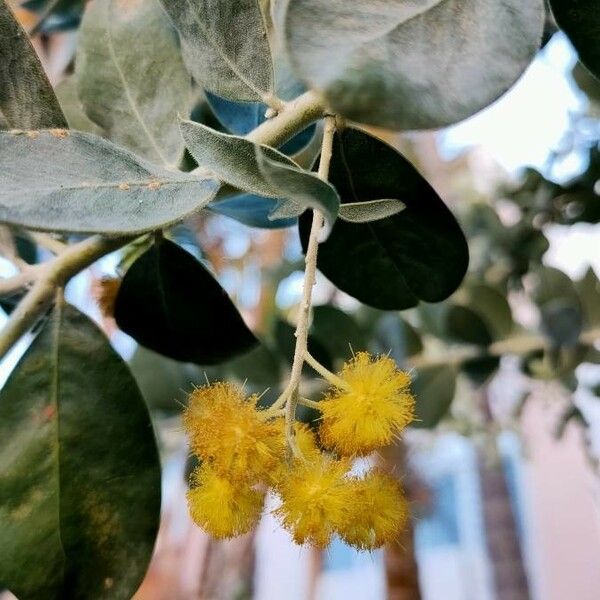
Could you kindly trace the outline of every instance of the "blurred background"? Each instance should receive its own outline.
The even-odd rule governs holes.
[[[213,541],[189,521],[185,499],[188,452],[180,421],[181,406],[191,386],[218,377],[238,380],[270,401],[286,378],[293,349],[293,321],[301,292],[303,261],[296,228],[256,229],[207,210],[170,233],[172,238],[209,265],[263,343],[260,349],[218,368],[205,369],[168,360],[140,347],[117,328],[105,305],[111,278],[120,274],[139,248],[108,257],[72,282],[67,292],[71,300],[100,323],[120,353],[128,359],[153,414],[163,462],[163,512],[161,529],[150,570],[135,600],[241,599],[274,600],[335,599],[518,600],[597,600],[600,588],[600,286],[600,84],[580,65],[569,41],[548,22],[544,49],[513,89],[495,104],[465,122],[437,132],[394,134],[372,131],[401,150],[429,180],[457,216],[470,242],[471,264],[464,285],[447,301],[393,314],[370,309],[340,292],[320,274],[317,281],[310,351],[330,368],[338,368],[354,348],[390,353],[403,368],[413,369],[421,419],[390,452],[355,465],[358,471],[373,462],[383,463],[402,478],[412,505],[412,529],[402,533],[401,545],[362,555],[338,541],[324,552],[296,546],[268,512],[255,532],[228,542]],[[34,30],[34,42],[73,128],[93,129],[80,109],[70,77],[82,2],[13,2],[24,27]],[[25,339],[0,366],[3,382],[25,348]],[[200,98],[195,118],[215,123],[210,107]],[[315,400],[321,394],[321,383],[307,372],[305,386]],[[0,259],[1,276],[12,275],[11,262]]]

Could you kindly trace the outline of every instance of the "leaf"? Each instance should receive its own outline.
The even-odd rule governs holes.
[[[115,318],[118,326],[142,345],[161,354],[180,361],[209,365],[221,363],[254,347],[258,342],[223,289],[205,267],[190,254],[172,242],[162,239],[139,257],[126,273],[119,290],[115,305]]]
[[[600,281],[592,268],[590,267],[583,278],[575,283],[576,288],[581,302],[587,327],[596,327],[600,326]]]
[[[550,0],[550,6],[558,26],[565,32],[576,49],[582,63],[600,80],[600,46],[598,42],[600,31],[600,16],[597,0]]]
[[[505,296],[494,288],[488,285],[480,283],[469,282],[467,285],[463,286],[456,296],[456,300],[462,303],[464,301],[465,305],[476,313],[483,320],[489,331],[495,340],[501,339],[507,337],[511,332],[514,326],[511,308]]]
[[[190,121],[181,121],[181,131],[190,152],[200,167],[230,185],[252,194],[279,199],[271,214],[272,219],[285,219],[297,216],[309,208],[316,208],[322,211],[330,224],[336,219],[339,203],[339,199],[334,188],[311,173],[301,169],[289,158],[271,147],[254,143],[241,137],[218,132],[204,125]]]
[[[94,135],[60,129],[24,132],[18,130],[0,134],[0,221],[33,229],[85,233],[134,234],[170,225],[208,204],[217,192],[218,181],[168,170],[154,165],[130,152]]]
[[[412,390],[416,400],[416,418],[411,427],[430,429],[434,428],[447,413],[454,397],[456,386],[456,373],[453,367],[446,365],[433,365],[418,369],[413,383]]]
[[[67,127],[66,120],[38,58],[26,34],[15,18],[5,0],[0,0],[0,115],[10,128],[29,129],[50,128],[54,127],[63,128]]]
[[[70,129],[90,133],[102,136],[102,130],[99,126],[89,119],[84,111],[77,93],[77,83],[73,74],[65,77],[56,87],[55,92],[66,118]]]
[[[172,20],[180,35],[184,59],[192,75],[201,86],[218,95],[229,99],[252,101],[261,100],[273,89],[273,68],[265,23],[257,0],[237,0],[233,2],[224,2],[220,0],[161,0],[163,7]]]
[[[205,169],[223,181],[239,189],[250,193],[277,199],[279,190],[266,180],[259,167],[256,150],[257,144],[242,137],[221,133],[202,124],[183,120],[180,123],[181,133],[190,152],[201,168]],[[297,166],[291,159],[274,149],[264,145],[260,145],[260,151],[272,159],[291,166]]]
[[[87,115],[105,131],[108,138],[155,162],[167,165],[177,165],[184,149],[177,122],[178,114],[188,115],[191,107],[191,80],[182,59],[176,33],[157,0],[138,0],[134,2],[123,2],[119,0],[96,0],[87,7],[80,30],[76,61],[77,91]]]
[[[327,241],[319,245],[318,268],[339,288],[367,305],[386,310],[399,310],[415,306],[419,300],[438,302],[450,295],[460,284],[468,265],[468,249],[463,233],[452,214],[430,185],[406,159],[394,149],[383,142],[357,129],[347,128],[336,134],[329,178],[339,194],[343,205],[383,198],[397,199],[407,207],[401,213],[369,223],[347,223],[338,219]],[[311,217],[305,215],[300,218],[299,227],[302,244],[306,252]]]
[[[132,597],[143,579],[151,556],[160,516],[160,465],[151,422],[141,394],[127,367],[97,327],[84,315],[72,307],[59,304],[11,375],[0,395],[0,581],[20,598],[29,600],[110,598],[126,600]]]
[[[212,212],[223,215],[236,220],[248,226],[253,227],[270,229],[279,228],[285,228],[296,224],[298,218],[292,217],[280,219],[274,219],[270,218],[270,214],[275,207],[276,203],[275,199],[249,194],[243,194],[210,203],[206,208]]]
[[[279,200],[277,205],[270,215],[271,219],[282,219],[299,216],[308,209],[318,210],[323,214],[329,230],[333,225],[337,217],[340,204],[340,199],[334,187],[310,172],[305,171],[295,166],[289,166],[276,160],[272,160],[257,146],[256,154],[257,162],[261,173],[266,181],[278,192]]]
[[[407,358],[419,354],[423,349],[423,345],[419,334],[412,325],[394,313],[384,313],[382,317],[378,321],[375,333],[375,338],[371,341],[376,351],[382,354],[389,354],[395,361],[399,365],[404,363]]]
[[[483,346],[488,346],[493,340],[492,334],[486,323],[477,312],[468,307],[459,305],[451,305],[446,314],[446,333],[449,338],[455,340],[465,343]]]
[[[340,206],[339,216],[342,220],[353,223],[365,223],[375,221],[389,217],[399,213],[407,207],[400,200],[384,199],[370,201],[349,203]]]
[[[500,358],[496,356],[487,355],[470,359],[463,362],[461,366],[462,371],[469,377],[474,384],[480,386],[487,382],[495,373],[498,369],[500,364]]]
[[[539,47],[544,23],[544,0],[430,0],[424,1],[390,0],[374,3],[370,0],[288,0],[282,25],[292,65],[298,74],[310,87],[323,92],[330,108],[352,120],[395,129],[418,129],[444,126],[466,118],[489,105],[511,87],[532,60]]]
[[[340,309],[331,305],[314,306],[311,330],[311,335],[322,344],[332,358],[345,361],[352,358],[353,354],[367,348],[367,342],[365,333],[352,316]]]

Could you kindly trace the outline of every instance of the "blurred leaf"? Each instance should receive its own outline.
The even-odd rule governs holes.
[[[470,359],[462,363],[461,369],[469,378],[474,384],[480,386],[487,382],[495,373],[498,370],[500,362],[500,358],[496,356],[483,356],[474,359]]]
[[[210,203],[206,208],[212,212],[223,215],[236,220],[248,226],[253,227],[269,229],[290,227],[297,223],[297,217],[291,217],[280,219],[273,219],[268,217],[275,207],[276,203],[275,199],[249,194],[243,194],[234,197],[216,201]]]
[[[0,115],[6,122],[10,128],[18,129],[67,128],[67,122],[39,60],[26,34],[15,18],[5,0],[0,0]]]
[[[152,427],[144,401],[130,372],[104,336],[88,318],[72,307],[58,305],[9,378],[0,396],[0,581],[22,599],[77,598],[131,598],[144,577],[152,552],[159,522],[161,484],[159,461]]]
[[[221,363],[254,347],[258,342],[223,289],[205,267],[190,254],[172,242],[162,239],[139,257],[126,273],[119,290],[115,306],[115,318],[119,327],[143,345],[161,354],[180,361],[209,365]]]
[[[72,131],[51,129],[31,132],[18,132],[0,133],[0,221],[38,230],[90,233],[133,234],[170,225],[206,205],[215,195],[218,185],[217,181],[158,167],[122,148],[94,135]]]
[[[177,115],[189,115],[191,104],[191,80],[183,63],[176,33],[157,0],[142,0],[126,3],[119,0],[96,0],[87,6],[79,34],[76,62],[76,73],[78,94],[87,115],[105,131],[108,138],[157,163],[177,166],[185,147],[178,128]]]
[[[130,368],[145,399],[147,404],[152,411],[158,411],[170,414],[179,412],[193,383],[204,383],[200,370],[194,372],[190,366],[158,354],[142,346],[138,346],[129,363]]]
[[[41,33],[48,34],[73,29],[79,26],[81,15],[86,0],[28,0],[21,5],[27,9],[39,13],[41,21],[36,25],[35,30]]]
[[[600,326],[600,282],[593,269],[590,267],[583,278],[575,283],[575,286],[582,304],[585,321],[588,327],[596,327]]]
[[[368,223],[347,223],[338,219],[327,241],[320,245],[318,267],[338,288],[366,304],[384,310],[399,310],[415,306],[419,299],[429,302],[438,302],[449,296],[460,284],[468,265],[468,250],[465,238],[453,215],[428,183],[408,161],[394,149],[383,142],[357,129],[347,128],[336,134],[330,172],[330,180],[337,190],[343,204],[387,198],[401,201],[407,207],[400,214]],[[304,251],[306,251],[311,221],[310,215],[303,215],[298,226]]]
[[[353,354],[366,349],[367,345],[364,332],[353,317],[342,310],[331,305],[314,306],[311,330],[312,336],[322,344],[331,358],[345,361],[351,358]]]
[[[201,86],[224,98],[253,101],[260,100],[273,89],[273,68],[265,23],[257,0],[237,0],[233,2],[223,2],[219,0],[200,0],[194,3],[187,0],[161,0],[163,7],[172,20],[180,35],[184,59],[191,73]]]
[[[376,352],[383,354],[389,353],[398,365],[403,365],[407,358],[419,354],[423,349],[423,345],[419,333],[406,321],[394,313],[387,313],[380,318],[372,341],[372,345]]]
[[[236,378],[241,382],[246,382],[261,394],[267,389],[278,388],[281,377],[281,366],[277,356],[263,341],[259,346],[244,355],[234,358],[225,365],[226,369]]]
[[[323,92],[331,108],[352,120],[394,129],[419,129],[444,126],[466,118],[489,105],[511,87],[533,59],[539,47],[544,24],[544,0],[421,0],[390,0],[373,4],[372,0],[287,0],[282,24],[293,67],[310,86]]]
[[[496,289],[488,285],[474,282],[468,282],[457,294],[457,301],[462,302],[463,300],[467,307],[474,311],[482,318],[494,339],[496,340],[504,338],[510,334],[514,326],[511,308],[506,297]]]
[[[286,362],[291,366],[293,361],[296,339],[294,333],[296,328],[279,318],[274,325],[273,335],[278,349]],[[308,343],[308,351],[315,359],[328,369],[334,369],[332,359],[327,349],[318,339],[309,334]],[[303,373],[309,375],[318,376],[307,364],[303,368]]]
[[[430,429],[434,428],[447,413],[453,400],[456,386],[456,373],[453,367],[446,365],[433,365],[427,367],[419,368],[416,372],[416,376],[413,382],[413,390],[416,400],[416,418],[411,427]]]
[[[486,322],[481,318],[477,312],[465,306],[457,305],[451,305],[446,314],[446,333],[449,338],[462,342],[482,346],[488,346],[493,340],[492,334]]]
[[[600,29],[600,15],[597,0],[549,0],[552,11],[558,26],[565,32],[576,49],[582,62],[596,77],[600,78],[600,46],[598,42],[598,33]]]

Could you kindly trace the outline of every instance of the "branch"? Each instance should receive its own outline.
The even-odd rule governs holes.
[[[53,260],[40,266],[39,276],[32,288],[14,310],[0,335],[0,358],[3,358],[12,347],[36,322],[52,303],[57,289],[64,286],[71,278],[92,264],[99,258],[119,248],[129,241],[129,238],[106,238],[99,236],[94,236],[71,246]]]

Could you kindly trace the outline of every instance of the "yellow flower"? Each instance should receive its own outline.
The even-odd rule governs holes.
[[[195,523],[216,538],[228,538],[237,536],[247,532],[257,523],[263,507],[264,495],[250,486],[238,483],[232,483],[215,472],[210,466],[203,464],[192,473],[191,480],[191,487],[187,494],[187,498],[190,514]]]
[[[241,389],[232,383],[220,382],[198,388],[190,395],[188,406],[184,414],[184,425],[190,436],[190,445],[193,452],[203,460],[208,460],[216,471],[232,481],[257,481],[265,479],[278,464],[284,449],[284,442],[277,422],[262,420],[260,411],[256,407],[257,395],[246,399]]]
[[[299,422],[295,422],[294,426],[296,446],[299,450],[303,460],[312,461],[319,459],[321,452],[318,446],[316,436],[312,429],[307,424]],[[290,467],[287,452],[282,452],[278,466],[272,471],[268,482],[276,488],[288,472]],[[278,419],[277,422],[280,428],[283,444],[285,445],[285,419]]]
[[[351,491],[345,476],[348,469],[348,462],[331,460],[323,456],[313,461],[296,460],[284,476],[278,488],[282,503],[275,513],[280,519],[283,525],[292,535],[295,541],[300,544],[308,542],[322,549],[328,545],[336,529],[347,517],[349,504],[352,502]]]
[[[399,482],[388,474],[378,471],[371,471],[362,478],[353,480],[349,483],[353,500],[348,518],[338,528],[338,532],[345,542],[361,550],[372,550],[380,547],[397,539],[399,534],[406,525],[409,515],[409,507]]]
[[[396,368],[396,364],[391,358],[384,356],[373,359],[367,352],[361,352],[345,365],[339,375],[339,382],[320,404],[322,412],[322,420],[320,428],[320,437],[324,445],[344,456],[366,455],[376,449],[389,444],[414,418],[414,398],[409,390],[410,378],[407,373]]]

